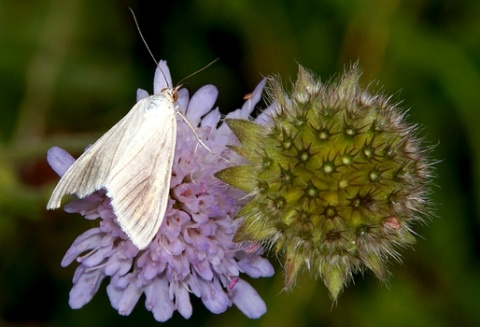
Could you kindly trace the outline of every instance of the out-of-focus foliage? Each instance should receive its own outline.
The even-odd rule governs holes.
[[[60,211],[45,212],[45,204],[57,178],[45,163],[45,153],[50,146],[59,145],[76,154],[121,118],[134,104],[136,87],[150,89],[155,66],[139,36],[128,7],[134,10],[145,38],[156,59],[166,58],[176,82],[218,57],[217,63],[186,81],[192,91],[207,83],[215,84],[220,90],[219,104],[224,113],[241,106],[243,95],[251,91],[263,75],[278,73],[286,80],[295,76],[298,62],[326,80],[355,61],[364,72],[361,82],[376,90],[381,89],[410,110],[409,120],[422,126],[422,135],[428,144],[438,144],[433,152],[434,159],[442,160],[437,166],[433,200],[437,205],[436,218],[427,226],[417,226],[416,231],[421,237],[413,249],[403,250],[403,263],[390,262],[391,275],[388,287],[381,285],[370,275],[356,276],[355,283],[345,290],[333,306],[322,283],[303,274],[292,292],[282,292],[283,277],[280,272],[273,279],[252,281],[268,305],[268,311],[260,320],[250,321],[234,308],[219,316],[208,313],[200,303],[194,303],[194,315],[188,322],[176,315],[166,326],[423,326],[479,326],[480,318],[477,300],[480,293],[480,131],[480,2],[473,0],[456,1],[426,0],[324,0],[291,1],[285,0],[225,0],[153,1],[34,0],[28,1],[2,0],[0,7],[0,326],[119,326],[158,325],[140,303],[130,317],[120,317],[111,307],[103,289],[84,309],[72,310],[67,305],[74,268],[61,269],[59,264],[70,243],[91,223]]]

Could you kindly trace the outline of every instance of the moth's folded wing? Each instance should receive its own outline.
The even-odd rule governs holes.
[[[129,113],[108,131],[80,156],[70,167],[62,177],[53,192],[47,205],[47,209],[55,209],[60,206],[62,197],[67,194],[75,194],[79,197],[82,198],[103,187],[106,179],[112,166],[125,141],[126,135],[125,136],[126,126],[129,126],[135,107]]]
[[[121,158],[112,169],[106,181],[107,194],[111,199],[111,203],[117,218],[118,223],[133,243],[140,249],[145,248],[155,235],[164,219],[169,196],[171,175],[176,141],[176,123],[174,113],[170,116],[166,115],[163,125],[157,126],[156,130],[145,128],[152,134],[142,135],[142,146],[131,147],[126,153],[125,157]]]

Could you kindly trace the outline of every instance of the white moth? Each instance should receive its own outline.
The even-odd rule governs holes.
[[[119,225],[136,247],[143,249],[147,246],[158,231],[165,216],[169,196],[171,175],[177,135],[176,108],[174,103],[178,98],[177,92],[180,86],[173,88],[165,88],[159,93],[141,100],[131,109],[129,113],[108,131],[80,156],[62,177],[55,188],[47,205],[47,209],[55,209],[60,207],[62,197],[67,194],[75,194],[82,199],[97,190],[104,188],[111,199],[111,203]]]

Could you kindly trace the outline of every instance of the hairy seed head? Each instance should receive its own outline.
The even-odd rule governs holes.
[[[215,175],[229,184],[247,192],[249,201],[237,215],[243,222],[235,237],[237,241],[255,241],[267,244],[284,259],[285,287],[290,289],[301,269],[306,268],[322,278],[334,300],[354,273],[370,269],[381,281],[387,277],[386,262],[389,257],[398,258],[397,248],[415,243],[411,227],[429,213],[427,198],[432,168],[426,155],[427,151],[416,136],[416,128],[405,122],[405,113],[383,96],[371,94],[358,86],[359,70],[354,66],[336,82],[322,84],[301,66],[291,94],[285,93],[279,80],[273,78],[269,79],[272,104],[269,122],[263,125],[248,121],[229,119],[227,123],[239,140],[240,146],[231,147],[248,161],[247,165],[228,168]]]

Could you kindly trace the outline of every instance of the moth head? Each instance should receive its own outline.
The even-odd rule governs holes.
[[[168,87],[161,90],[161,93],[170,99],[172,103],[176,102],[178,99],[178,91],[182,86],[182,84],[181,84],[172,88]]]

